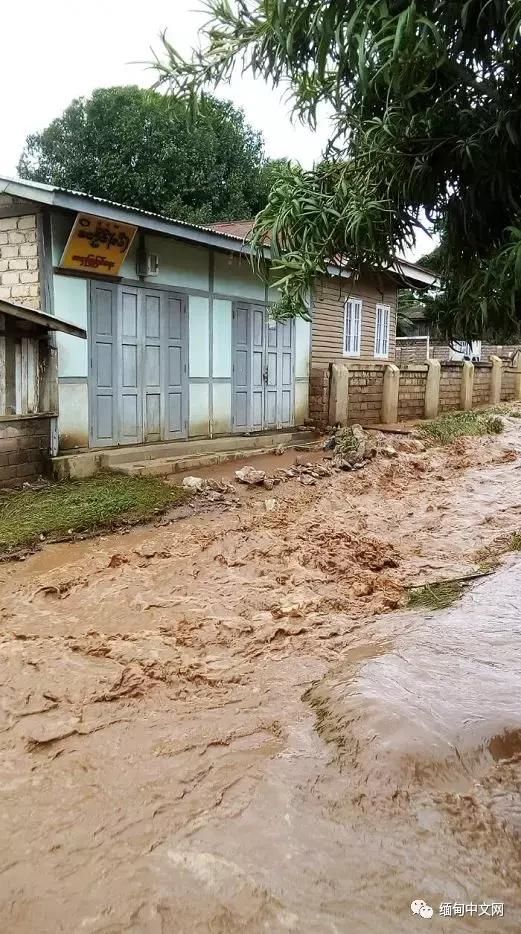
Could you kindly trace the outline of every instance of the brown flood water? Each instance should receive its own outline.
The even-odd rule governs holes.
[[[50,546],[25,562],[0,566],[1,655],[0,760],[1,811],[0,916],[8,934],[159,932],[322,932],[489,931],[521,930],[521,557],[510,556],[494,574],[477,582],[454,607],[436,612],[404,611],[404,585],[466,573],[476,567],[478,549],[498,550],[500,538],[521,526],[521,427],[513,419],[503,437],[463,442],[446,451],[379,460],[360,473],[338,475],[309,488],[293,481],[267,493],[242,491],[240,508],[218,509],[165,525],[80,543]],[[504,902],[504,917],[438,917],[440,902],[483,903]],[[409,903],[418,897],[435,909],[431,921],[412,915]],[[267,512],[264,499],[275,498],[278,508]]]

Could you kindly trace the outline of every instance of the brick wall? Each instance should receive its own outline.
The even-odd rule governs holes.
[[[441,366],[440,393],[440,404],[439,411],[442,412],[460,409],[461,375],[462,363],[449,363],[443,362]]]
[[[514,390],[515,378],[515,372],[513,368],[503,365],[502,376],[501,401],[512,401],[515,396]]]
[[[0,488],[8,488],[20,486],[23,482],[33,480],[42,475],[46,474],[48,469],[50,446],[50,418],[46,416],[32,416],[34,417],[0,419]]]
[[[401,370],[398,407],[398,421],[422,418],[424,414],[425,400],[425,392],[428,369],[427,365],[419,365],[415,366],[409,366]]]
[[[487,364],[474,364],[473,402],[472,403],[473,407],[485,406],[489,403],[490,395],[491,365]]]
[[[329,369],[312,369],[310,379],[309,406],[309,419],[316,427],[326,427],[328,423],[329,393]]]
[[[415,363],[422,363],[427,359],[428,353],[429,343],[427,338],[417,339],[398,338],[396,342],[395,363],[400,367]]]
[[[17,214],[12,217],[0,217],[0,299],[11,300],[20,304],[40,308],[40,282],[37,235],[37,216],[34,212],[26,214]],[[13,211],[21,211],[20,206],[12,197],[0,194],[0,207],[13,207]]]
[[[349,424],[359,423],[364,424],[375,424],[381,422],[381,414],[385,366],[376,364],[364,367],[362,365],[350,367],[349,382],[349,393],[348,416]]]

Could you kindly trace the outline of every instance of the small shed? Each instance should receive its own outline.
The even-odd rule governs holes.
[[[51,315],[10,301],[0,300],[0,488],[17,486],[46,472],[50,457],[57,452],[58,366],[55,331],[86,339],[87,335],[84,329]]]

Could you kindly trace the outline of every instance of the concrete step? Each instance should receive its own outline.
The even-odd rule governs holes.
[[[251,459],[259,455],[274,454],[280,444],[267,448],[252,448],[201,454],[182,457],[156,458],[150,460],[116,464],[111,466],[112,470],[119,473],[124,473],[130,476],[167,476],[177,473],[188,471],[196,472],[201,468],[241,459]],[[313,449],[316,442],[299,443],[298,444],[299,449]],[[291,448],[295,444],[288,444],[285,448]]]
[[[263,453],[274,450],[279,446],[288,447],[312,443],[320,436],[316,431],[306,429],[294,430],[251,435],[237,435],[211,439],[186,440],[173,442],[161,442],[145,445],[135,445],[126,447],[94,450],[82,453],[73,453],[60,455],[52,459],[52,468],[55,479],[78,479],[91,476],[101,469],[120,469],[126,464],[131,466],[160,461],[165,462],[184,460],[187,466],[176,469],[191,469],[194,464],[204,465],[197,457],[211,458],[218,455],[226,455],[223,459],[237,457],[248,457],[256,452]],[[221,461],[209,459],[204,464],[216,463]]]
[[[311,430],[302,430],[243,436],[228,436],[220,438],[194,440],[196,441],[185,440],[170,442],[158,442],[151,444],[117,448],[98,452],[99,465],[104,468],[110,468],[121,464],[194,455],[233,451],[240,449],[244,451],[275,447],[281,444],[286,445],[293,443],[305,443],[314,439],[317,435]]]

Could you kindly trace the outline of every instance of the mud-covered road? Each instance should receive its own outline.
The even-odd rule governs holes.
[[[1,655],[0,762],[0,919],[8,934],[84,934],[236,932],[400,932],[414,930],[516,932],[521,929],[521,614],[521,558],[508,556],[496,573],[478,582],[455,607],[434,613],[403,610],[408,585],[472,572],[484,548],[494,555],[509,532],[521,530],[521,424],[512,418],[503,436],[458,442],[448,449],[378,459],[361,472],[335,475],[309,487],[292,481],[269,492],[242,490],[240,508],[216,508],[164,525],[82,542],[48,546],[24,562],[0,564]],[[440,903],[490,903],[504,903],[504,917],[438,917]],[[429,922],[411,914],[410,902],[422,897],[435,911]],[[266,498],[276,499],[276,509],[265,509]]]

